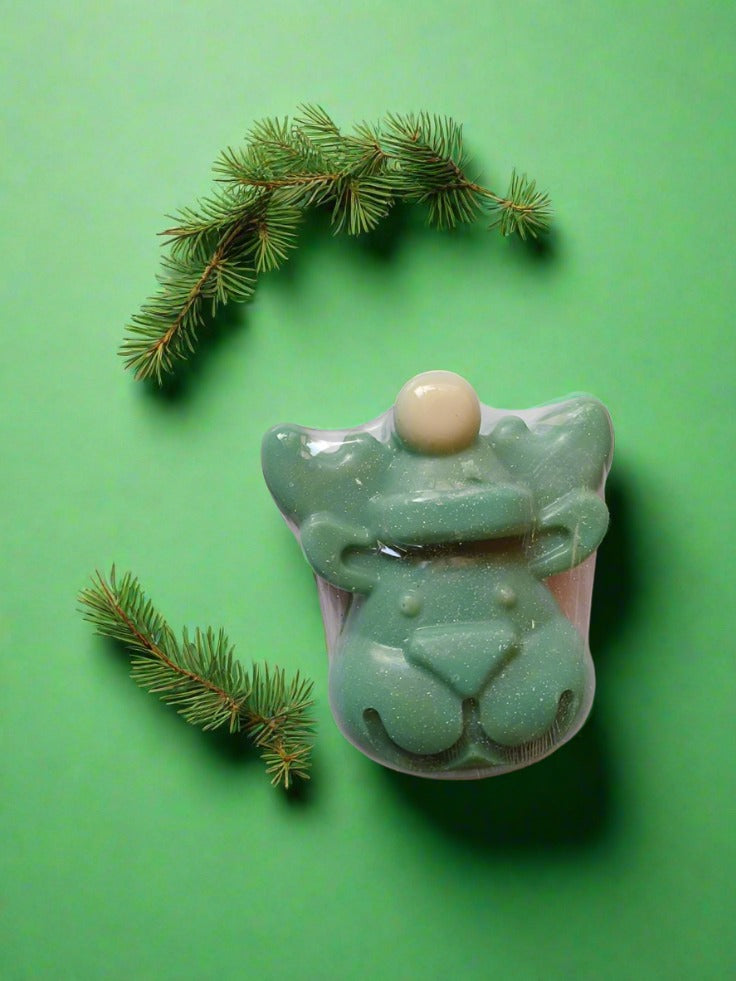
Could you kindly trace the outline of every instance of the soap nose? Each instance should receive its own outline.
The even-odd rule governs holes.
[[[397,397],[394,408],[394,423],[397,434],[408,448],[424,454],[451,454],[465,449],[474,442],[479,432],[481,419],[480,402],[472,385],[459,375],[449,371],[428,371],[414,377],[405,384]]]

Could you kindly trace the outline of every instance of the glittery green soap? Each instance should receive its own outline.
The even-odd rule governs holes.
[[[451,372],[425,372],[406,383],[393,408],[366,426],[346,431],[322,431],[287,425],[273,428],[263,440],[263,468],[267,484],[317,576],[328,646],[330,703],[336,720],[346,737],[371,758],[398,770],[436,778],[468,778],[488,776],[531,763],[569,739],[583,723],[593,700],[594,676],[587,640],[595,551],[607,529],[608,515],[602,494],[613,445],[610,417],[601,403],[585,395],[522,412],[503,412],[481,404],[469,383]]]

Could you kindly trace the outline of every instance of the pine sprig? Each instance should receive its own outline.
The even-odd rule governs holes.
[[[517,235],[523,239],[528,237],[535,238],[548,229],[552,217],[552,213],[548,196],[537,189],[535,181],[528,179],[526,175],[519,175],[513,170],[506,198],[498,200],[493,196],[489,201],[489,209],[494,218],[490,227],[498,227],[504,236]]]
[[[357,235],[372,231],[398,201],[426,205],[430,224],[443,230],[470,222],[485,212],[502,235],[535,238],[547,231],[552,217],[549,199],[529,178],[513,173],[506,195],[499,195],[470,177],[461,126],[450,118],[427,114],[390,114],[377,125],[362,123],[344,134],[321,106],[303,105],[295,117],[265,119],[252,125],[243,146],[224,150],[213,165],[219,188],[213,195],[173,215],[174,225],[162,233],[170,251],[159,276],[160,287],[131,320],[120,353],[137,378],[153,377],[159,382],[195,350],[198,334],[225,303],[250,299],[259,274],[279,267],[296,247],[299,225],[307,209],[327,207],[334,232]]]
[[[255,272],[242,246],[238,248],[240,226],[236,224],[223,235],[208,258],[202,258],[198,253],[201,249],[186,250],[182,247],[163,260],[161,272],[158,277],[160,288],[144,305],[128,327],[128,335],[121,349],[126,366],[134,370],[137,378],[155,377],[160,385],[164,374],[173,372],[176,359],[182,359],[194,352],[198,332],[220,307],[232,299],[242,301],[252,297],[255,284]]]
[[[441,229],[472,221],[481,209],[484,189],[468,180],[465,174],[467,163],[462,141],[462,128],[452,120],[423,113],[418,116],[388,115],[385,144],[398,165],[395,181],[398,193],[408,201],[428,204],[430,223]]]
[[[289,788],[295,778],[309,779],[310,758],[313,723],[310,713],[312,684],[297,674],[289,681],[282,669],[255,664],[248,671],[234,656],[234,650],[223,631],[196,630],[192,636],[184,629],[180,641],[143,591],[137,579],[128,572],[118,580],[113,566],[109,579],[97,572],[90,586],[81,591],[79,598],[84,618],[94,625],[97,633],[121,642],[131,654],[131,677],[143,688],[175,707],[185,720],[207,731],[226,726],[231,733],[245,730],[260,752],[273,783]]]

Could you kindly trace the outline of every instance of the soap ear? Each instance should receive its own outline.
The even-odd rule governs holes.
[[[491,446],[512,475],[530,486],[540,507],[545,508],[576,488],[598,491],[610,464],[613,442],[613,432],[610,417],[603,404],[589,396],[579,396],[549,408],[528,427],[520,418],[512,415],[501,420],[490,435]]]
[[[356,514],[363,509],[377,479],[385,468],[384,457],[387,451],[386,446],[366,432],[350,433],[343,437],[291,425],[281,425],[268,430],[262,442],[262,468],[267,485],[282,513],[299,526],[311,515],[327,511],[342,516]]]
[[[540,579],[568,570],[578,565],[593,553],[605,535],[608,524],[608,511],[605,504],[597,494],[588,490],[574,490],[542,509],[535,524],[535,529],[526,547],[530,571]]]
[[[288,425],[274,427],[266,433],[262,441],[261,458],[264,477],[268,488],[282,513],[291,520],[300,523],[306,503],[304,499],[305,479],[308,479],[309,461],[306,431],[300,427]]]

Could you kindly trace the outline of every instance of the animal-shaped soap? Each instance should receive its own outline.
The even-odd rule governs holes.
[[[351,742],[372,759],[397,770],[434,778],[479,778],[519,768],[545,756],[574,735],[586,719],[593,699],[594,669],[587,642],[595,553],[609,522],[602,492],[610,464],[613,436],[609,413],[599,401],[583,395],[523,411],[503,411],[481,404],[471,384],[450,371],[429,371],[410,379],[401,390],[393,407],[371,422],[352,430],[325,431],[290,425],[274,426],[263,439],[262,460],[266,483],[316,575],[328,646],[330,704],[337,724]]]

